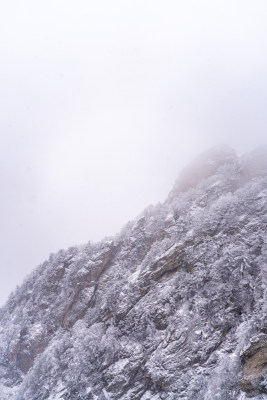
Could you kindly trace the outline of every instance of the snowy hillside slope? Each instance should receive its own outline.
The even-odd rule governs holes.
[[[240,400],[248,397],[259,400],[267,398],[267,164],[267,150],[260,149],[242,157],[237,157],[232,149],[225,146],[207,151],[182,172],[165,203],[149,207],[134,221],[127,224],[117,236],[95,244],[88,244],[59,251],[38,267],[11,296],[0,312],[0,400],[102,400],[106,399],[141,400]]]

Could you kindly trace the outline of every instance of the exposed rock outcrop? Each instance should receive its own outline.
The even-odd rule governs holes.
[[[248,349],[243,353],[241,358],[243,367],[242,376],[239,383],[241,389],[248,394],[249,397],[252,397],[261,393],[267,395],[267,336],[260,335],[256,342],[252,343]]]

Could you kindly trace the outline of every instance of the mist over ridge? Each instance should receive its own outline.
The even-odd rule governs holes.
[[[129,220],[133,219],[149,204],[164,201],[180,170],[198,154],[210,147],[222,142],[228,143],[241,155],[266,142],[267,64],[267,3],[263,0],[186,1],[167,0],[164,4],[157,0],[126,2],[122,0],[101,0],[97,2],[62,0],[41,2],[13,0],[3,3],[0,18],[1,55],[0,75],[1,97],[0,140],[0,181],[2,190],[0,214],[2,227],[0,244],[1,262],[0,305],[5,302],[8,295],[38,263],[52,251],[90,240],[97,241],[106,235],[114,235]]]

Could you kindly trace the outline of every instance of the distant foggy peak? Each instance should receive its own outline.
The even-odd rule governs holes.
[[[234,149],[227,145],[223,144],[211,148],[201,154],[192,162],[185,168],[181,172],[171,193],[171,196],[184,191],[190,188],[190,187],[194,187],[203,180],[215,173],[218,168],[226,164],[236,162],[238,158]]]

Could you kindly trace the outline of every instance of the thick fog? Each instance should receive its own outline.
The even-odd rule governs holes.
[[[267,119],[266,107],[267,101],[267,4],[265,0],[184,1],[130,0],[97,1],[83,0],[48,0],[44,2],[11,0],[2,3],[0,17],[0,101],[1,111],[0,118],[1,240],[1,281],[0,304],[4,302],[9,294],[33,268],[46,259],[50,253],[74,244],[95,241],[118,232],[125,223],[136,216],[148,205],[165,199],[182,167],[203,150],[223,142],[235,148],[239,155],[265,143]]]

